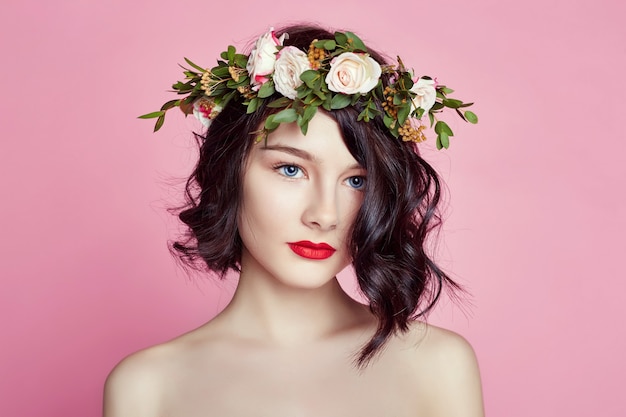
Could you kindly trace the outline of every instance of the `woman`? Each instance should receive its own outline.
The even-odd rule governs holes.
[[[168,109],[176,106],[199,117],[209,127],[201,142],[199,162],[187,185],[188,206],[178,216],[190,228],[187,238],[173,245],[185,260],[222,275],[231,269],[239,272],[239,282],[231,303],[216,317],[199,328],[173,340],[128,356],[113,370],[105,386],[104,417],[287,416],[440,416],[477,417],[483,415],[480,380],[474,353],[464,338],[416,319],[432,308],[443,287],[458,288],[425,253],[425,239],[438,222],[439,181],[434,170],[419,156],[414,142],[424,139],[422,118],[434,118],[445,107],[464,109],[468,104],[445,97],[451,91],[426,76],[416,80],[403,64],[389,65],[351,32],[333,34],[319,28],[298,26],[262,35],[249,55],[240,55],[230,46],[219,65],[207,72],[189,61],[192,68],[186,71],[187,81],[173,85],[184,98],[166,103],[161,110],[143,117],[156,117],[158,130]],[[352,262],[360,287],[369,303],[364,306],[346,295],[338,285],[335,275]],[[436,121],[438,147],[447,147],[451,132],[444,122]],[[474,113],[458,111],[462,117],[475,122]]]

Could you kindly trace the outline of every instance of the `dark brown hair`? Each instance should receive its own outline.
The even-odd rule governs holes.
[[[368,300],[371,311],[378,320],[378,328],[371,340],[362,348],[357,359],[358,366],[365,366],[395,332],[407,331],[410,321],[427,313],[435,304],[445,286],[455,289],[459,287],[430,258],[425,248],[427,235],[441,223],[437,209],[441,196],[441,185],[437,173],[419,154],[415,145],[393,137],[379,118],[366,122],[356,120],[361,109],[356,106],[330,112],[337,122],[348,150],[367,171],[364,202],[353,225],[351,247],[354,268],[360,288]],[[197,136],[200,145],[199,160],[186,185],[187,204],[179,214],[179,219],[189,227],[184,239],[173,244],[174,251],[190,265],[201,266],[222,276],[230,269],[238,271],[242,248],[237,226],[244,163],[254,139],[253,133],[274,110],[264,105],[252,114],[246,114],[246,108],[240,103],[231,101],[213,121],[206,134]],[[332,39],[335,35],[319,27],[293,26],[282,29],[278,34],[289,33],[285,43],[306,51],[313,39]],[[386,62],[379,53],[370,50],[370,55],[381,64]]]

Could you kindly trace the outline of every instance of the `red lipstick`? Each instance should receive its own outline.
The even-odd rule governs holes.
[[[315,243],[308,241],[300,241],[294,242],[287,243],[293,252],[300,256],[308,259],[312,259],[319,260],[326,259],[333,255],[336,249],[329,245],[323,242],[321,243]]]

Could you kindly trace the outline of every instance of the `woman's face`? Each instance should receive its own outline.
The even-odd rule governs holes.
[[[288,285],[306,288],[316,288],[328,282],[351,261],[348,247],[349,233],[363,199],[366,173],[347,150],[336,121],[320,111],[309,124],[307,135],[303,135],[295,123],[283,124],[268,136],[267,146],[263,143],[254,145],[248,157],[244,171],[242,201],[238,221],[238,226],[243,245],[241,265],[243,274],[262,274]]]

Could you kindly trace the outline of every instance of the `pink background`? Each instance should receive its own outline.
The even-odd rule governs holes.
[[[235,283],[187,278],[169,255],[165,244],[177,227],[164,209],[180,200],[179,181],[190,169],[193,155],[189,129],[196,125],[174,113],[160,134],[152,135],[152,123],[135,119],[168,99],[167,86],[181,75],[177,64],[186,56],[208,66],[230,42],[240,46],[272,24],[306,19],[357,31],[372,46],[401,57],[418,72],[434,75],[457,90],[458,98],[475,100],[480,122],[476,127],[451,120],[457,134],[448,153],[425,152],[442,172],[450,191],[448,218],[440,248],[442,264],[473,291],[472,303],[459,310],[447,302],[430,320],[461,332],[474,344],[481,364],[487,413],[492,416],[624,416],[623,388],[626,384],[623,240],[626,223],[624,114],[625,8],[619,1],[414,1],[380,2],[323,0],[258,2],[164,1],[44,1],[4,2],[0,9],[0,102],[1,238],[0,245],[0,416],[99,416],[103,380],[117,361],[132,351],[165,340],[208,320],[226,303]]]

